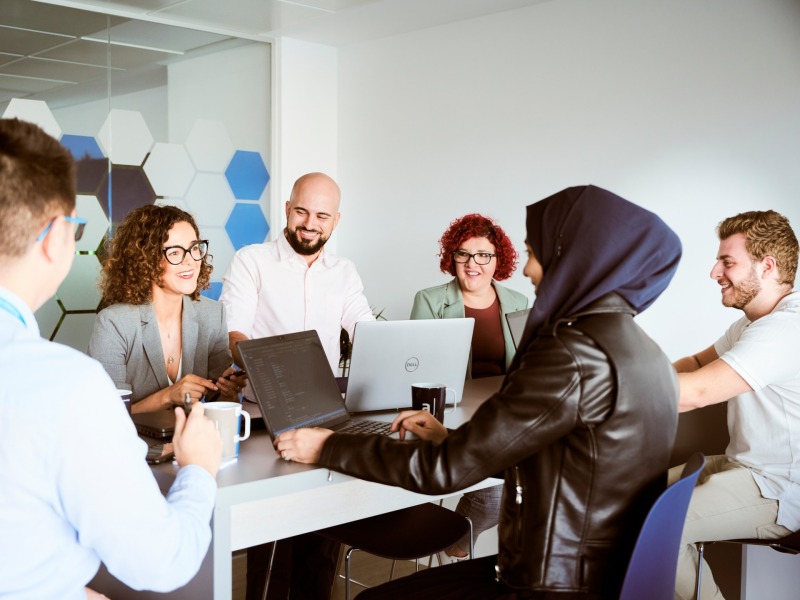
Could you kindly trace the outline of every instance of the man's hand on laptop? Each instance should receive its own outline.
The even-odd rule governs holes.
[[[420,439],[432,441],[439,443],[447,437],[448,431],[430,412],[423,410],[418,411],[408,410],[400,413],[394,420],[391,426],[391,431],[399,433],[400,440],[404,440],[407,432],[415,434]]]
[[[222,440],[212,421],[204,416],[204,405],[200,403],[195,403],[187,419],[183,407],[176,407],[175,412],[176,421],[173,438],[174,452],[180,466],[195,464],[202,467],[215,477],[221,463],[222,449]]]
[[[322,428],[302,428],[285,432],[279,435],[274,442],[275,449],[283,460],[307,464],[314,464],[319,462],[323,446],[333,431]]]

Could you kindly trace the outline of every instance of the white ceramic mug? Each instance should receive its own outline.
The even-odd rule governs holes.
[[[213,421],[222,438],[222,461],[238,458],[239,442],[246,440],[250,434],[250,416],[248,412],[242,410],[241,404],[235,402],[220,401],[206,403],[204,407],[206,416]],[[241,417],[244,417],[244,433],[239,436]]]

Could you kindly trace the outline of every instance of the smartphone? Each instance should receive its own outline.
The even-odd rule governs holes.
[[[224,377],[229,380],[233,377],[240,377],[247,374],[245,370],[237,370],[230,374]]]
[[[173,444],[170,442],[166,443],[159,443],[151,444],[148,448],[146,459],[149,464],[159,464],[170,461],[174,458]]]

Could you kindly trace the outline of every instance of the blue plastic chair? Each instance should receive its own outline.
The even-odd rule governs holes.
[[[627,569],[619,600],[673,600],[674,596],[678,554],[684,524],[691,496],[700,472],[706,463],[703,453],[694,453],[686,463],[680,479],[668,487],[660,496],[650,510],[642,526]]]

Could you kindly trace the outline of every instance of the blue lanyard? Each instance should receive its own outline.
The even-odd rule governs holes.
[[[0,297],[0,307],[7,312],[18,319],[23,325],[23,326],[28,327],[23,316],[19,309],[10,302],[4,298]]]

